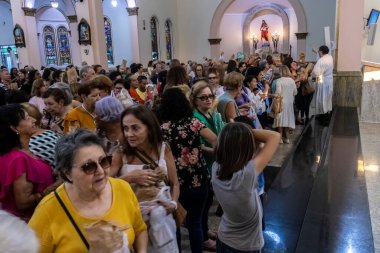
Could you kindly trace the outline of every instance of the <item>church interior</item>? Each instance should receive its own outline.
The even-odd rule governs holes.
[[[0,90],[4,89],[4,99],[16,99],[31,103],[33,95],[39,97],[43,108],[49,108],[44,94],[33,93],[36,80],[42,78],[47,90],[65,82],[69,89],[78,84],[77,91],[100,76],[106,76],[108,81],[100,81],[99,87],[109,86],[108,95],[118,98],[126,109],[125,101],[143,104],[154,112],[156,96],[160,96],[157,111],[165,97],[166,88],[185,85],[190,105],[196,109],[196,98],[206,102],[222,101],[213,79],[219,79],[217,87],[228,94],[229,68],[241,74],[244,89],[250,89],[250,80],[255,79],[257,83],[248,96],[250,105],[255,104],[251,98],[257,98],[261,105],[253,108],[255,128],[280,132],[280,143],[263,172],[264,188],[262,198],[262,235],[264,242],[259,250],[219,251],[227,240],[223,232],[225,217],[215,189],[206,213],[210,231],[218,235],[216,242],[211,235],[203,243],[204,252],[302,252],[368,253],[380,252],[380,210],[378,206],[380,199],[380,95],[380,31],[376,32],[380,8],[380,2],[376,0],[321,0],[317,1],[299,0],[62,0],[0,0]],[[272,111],[279,91],[273,83],[276,77],[294,79],[295,90],[291,96],[290,109],[290,125],[277,115],[286,112],[286,94],[278,112]],[[178,248],[170,252],[202,252],[196,249],[192,225],[177,227]],[[94,122],[92,131],[96,133],[98,126],[95,103],[91,112],[86,109],[89,94],[73,94],[73,108],[84,108]],[[213,93],[207,97],[192,97],[195,83],[205,80]],[[239,104],[237,94],[235,98],[236,116],[251,115],[249,110]],[[21,100],[21,95],[6,95],[10,90],[25,91],[29,89],[28,100]],[[176,162],[180,190],[178,204],[187,203],[181,195],[183,187],[179,167]],[[79,125],[62,126],[60,136],[66,135]],[[0,209],[6,209],[6,198],[2,191],[0,178]],[[178,77],[183,69],[171,75],[177,66],[184,67],[186,74],[183,80]],[[235,120],[224,120],[224,110],[215,105],[226,126]],[[304,87],[309,82],[315,85],[309,95]],[[70,84],[70,69],[75,72],[75,80]],[[285,76],[281,66],[287,66],[290,74]],[[214,180],[207,182],[211,193]],[[126,135],[126,126],[122,129],[118,133]],[[0,151],[0,161],[7,155]],[[45,78],[46,68],[52,76]],[[151,250],[134,252],[168,252]],[[0,177],[7,175],[0,168]],[[159,124],[165,122],[158,116]],[[96,166],[102,166],[101,162],[95,162]]]

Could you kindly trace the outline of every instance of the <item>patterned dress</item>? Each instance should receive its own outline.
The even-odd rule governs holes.
[[[209,174],[207,169],[207,165],[201,150],[200,131],[207,126],[193,116],[175,122],[171,121],[165,122],[161,127],[165,141],[169,143],[173,153],[177,170],[177,173],[181,189],[189,189],[201,186],[209,177]]]

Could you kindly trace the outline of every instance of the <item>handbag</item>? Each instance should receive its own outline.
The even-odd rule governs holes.
[[[303,96],[311,94],[315,92],[315,88],[311,85],[309,81],[306,81],[302,83],[303,85],[302,84],[302,88],[301,92]]]
[[[272,103],[271,112],[275,113],[273,114],[278,114],[282,112],[283,108],[283,97],[278,95],[279,96],[277,96],[272,99]]]
[[[177,209],[174,211],[173,216],[176,222],[177,227],[181,226],[184,222],[187,214],[187,212],[180,202],[177,202]],[[159,166],[152,158],[151,158],[144,152],[137,149],[136,150],[136,154],[139,159],[144,163],[150,166],[150,168],[155,167],[152,169],[160,167]],[[164,181],[166,185],[167,183],[167,179]],[[159,193],[158,191],[156,195]]]

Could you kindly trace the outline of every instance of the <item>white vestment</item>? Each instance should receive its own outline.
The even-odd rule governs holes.
[[[314,67],[311,75],[316,78],[314,95],[310,105],[310,109],[309,114],[310,116],[320,114],[324,114],[332,111],[333,82],[333,59],[331,55],[326,54],[321,57],[317,62]]]

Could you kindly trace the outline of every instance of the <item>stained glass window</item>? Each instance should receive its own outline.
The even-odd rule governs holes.
[[[62,26],[61,26],[57,28],[57,34],[59,45],[58,49],[59,55],[59,65],[66,65],[71,64],[71,59],[70,46],[69,42],[68,31],[66,27]]]
[[[112,36],[111,23],[109,18],[105,17],[104,18],[105,36],[106,41],[107,57],[109,65],[114,63],[113,55],[112,40]]]
[[[171,60],[172,58],[172,30],[172,24],[170,20],[166,20],[165,25],[165,32],[166,50],[166,56],[167,60]]]
[[[153,60],[157,60],[159,58],[158,43],[158,21],[156,17],[152,17],[150,22],[151,28],[151,36],[152,54],[152,58]]]
[[[43,30],[44,46],[45,50],[46,62],[47,65],[56,65],[57,63],[57,57],[56,46],[55,37],[54,28],[50,26],[45,26]]]

